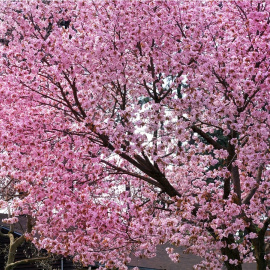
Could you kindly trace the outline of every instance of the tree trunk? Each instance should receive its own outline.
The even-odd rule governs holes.
[[[254,246],[254,253],[257,265],[257,270],[266,270],[267,264],[267,262],[264,257],[265,255],[265,248],[264,235],[261,235],[259,234],[258,238],[254,239],[252,242]]]
[[[226,260],[225,263],[226,269],[231,270],[242,270],[242,264],[240,261],[240,257],[239,250],[237,249],[231,249],[228,247],[224,247],[226,248],[221,248],[221,251],[222,255],[226,255],[228,258],[227,262]],[[235,243],[234,236],[231,234],[227,236],[229,237],[223,239],[225,242],[226,240],[227,245],[229,245],[233,243]],[[230,264],[229,262],[230,258],[232,260],[236,260],[240,263],[238,265]]]
[[[10,239],[10,243],[8,255],[8,259],[6,265],[5,270],[11,270],[16,266],[11,266],[13,265],[15,261],[15,257],[17,249],[25,240],[24,234],[15,240],[12,232],[9,232],[8,235]]]

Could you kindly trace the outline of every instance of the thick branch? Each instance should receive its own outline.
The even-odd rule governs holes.
[[[165,176],[161,173],[159,169],[155,168],[155,166],[151,164],[151,163],[147,157],[143,158],[138,155],[135,155],[135,160],[124,152],[119,152],[118,155],[140,170],[147,175],[152,178],[156,180],[155,183],[157,181],[160,185],[162,190],[172,197],[178,196],[181,197],[181,194],[173,187]],[[88,125],[92,132],[94,132],[99,138],[102,142],[104,147],[107,147],[109,150],[114,151],[115,149],[113,145],[109,142],[109,140],[108,136],[104,134],[100,134],[96,132],[96,128],[93,124],[89,125],[88,123]]]
[[[260,235],[264,237],[269,225],[270,225],[270,218],[267,218],[264,222],[264,224],[260,231],[259,232]]]
[[[148,182],[148,183],[158,187],[162,189],[162,187],[159,183],[155,181],[150,178],[143,176],[140,175],[136,173],[131,172],[116,166],[104,160],[100,161],[105,164],[118,171],[120,171],[125,174],[136,177],[145,181]]]
[[[9,250],[8,254],[8,258],[5,270],[9,269],[13,269],[15,267],[8,267],[15,262],[15,256],[17,248],[25,241],[25,239],[24,235],[21,235],[20,237],[15,240],[14,241],[14,237],[13,233],[10,233],[9,231],[8,235],[10,239]]]
[[[227,150],[229,154],[228,158],[227,159],[228,169],[230,170],[231,174],[231,179],[233,184],[234,192],[235,193],[237,194],[237,203],[240,204],[241,202],[241,192],[240,177],[239,170],[238,166],[237,166],[232,163],[236,160],[237,156],[236,152],[235,151],[235,146],[229,143]],[[234,139],[234,136],[233,137]]]
[[[228,177],[229,178],[225,178],[224,181],[224,190],[223,199],[228,199],[230,193],[231,187],[230,178]]]
[[[217,142],[209,135],[201,130],[201,129],[194,125],[191,127],[193,131],[197,133],[202,137],[210,144],[216,149],[220,150],[223,149],[225,150],[226,148],[221,145]]]
[[[252,189],[251,190],[248,195],[247,195],[243,201],[243,204],[249,204],[250,202],[250,201],[254,195],[258,188],[261,181],[262,171],[263,173],[264,164],[261,164],[258,169],[256,180],[256,186]]]
[[[26,236],[22,235],[14,241],[12,245],[13,248],[16,249],[25,241],[25,237]]]
[[[234,191],[237,195],[238,199],[237,203],[241,204],[241,194],[240,177],[239,170],[238,166],[231,166],[231,176],[234,187]]]
[[[28,264],[29,262],[29,264],[39,261],[46,260],[50,258],[50,256],[46,256],[46,257],[33,258],[21,260],[14,263],[12,263],[6,266],[5,270],[11,270],[18,266],[19,265],[24,264]]]

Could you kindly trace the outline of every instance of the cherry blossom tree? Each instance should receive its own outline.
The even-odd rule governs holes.
[[[26,195],[14,204],[15,214],[29,214],[35,219],[34,231],[27,236],[40,248],[46,248],[49,252],[72,256],[87,265],[97,261],[107,267],[125,269],[132,251],[138,256],[153,257],[157,244],[170,243],[176,246],[186,246],[188,252],[201,256],[204,260],[195,269],[221,269],[223,264],[228,269],[242,269],[242,263],[256,261],[258,270],[266,269],[269,260],[265,235],[270,223],[269,210],[270,203],[269,188],[269,128],[270,6],[268,1],[256,0],[201,1],[197,0],[161,1],[157,0],[133,1],[70,1],[45,1],[7,0],[1,6],[1,33],[2,53],[0,68],[1,76],[1,177],[8,176],[17,179],[16,190]],[[168,255],[175,262],[182,260],[172,248],[167,248]]]

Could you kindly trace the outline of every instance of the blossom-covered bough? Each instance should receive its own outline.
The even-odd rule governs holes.
[[[1,5],[1,103],[0,107],[1,133],[1,177],[9,176],[16,180],[16,189],[24,195],[14,205],[16,215],[27,214],[34,218],[36,224],[28,237],[39,247],[54,253],[71,256],[87,265],[98,261],[103,265],[125,269],[130,253],[150,257],[154,256],[156,245],[164,243],[187,247],[187,251],[205,258],[196,269],[221,269],[223,264],[229,269],[242,269],[242,263],[256,261],[258,269],[266,269],[268,260],[265,234],[270,223],[269,212],[270,201],[269,192],[269,127],[270,7],[268,1],[251,0],[227,1],[159,1],[155,0],[137,1],[30,1],[4,1]],[[170,247],[167,252],[173,261],[182,260]]]

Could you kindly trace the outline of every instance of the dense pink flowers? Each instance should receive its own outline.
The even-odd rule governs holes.
[[[30,214],[36,222],[30,237],[38,247],[64,255],[70,255],[87,265],[97,261],[110,267],[114,266],[124,269],[132,251],[138,256],[154,257],[156,244],[168,243],[187,246],[187,250],[206,259],[196,268],[219,269],[223,263],[228,267],[253,260],[263,264],[264,234],[270,222],[269,215],[270,200],[269,195],[269,126],[270,74],[269,19],[270,7],[266,1],[214,1],[185,0],[165,1],[152,0],[140,1],[21,1],[4,1],[1,7],[0,41],[1,45],[0,82],[0,174],[3,179],[11,179],[15,184],[2,187],[11,190],[17,199],[13,208],[16,214]],[[178,254],[168,249],[172,261],[178,261]]]

